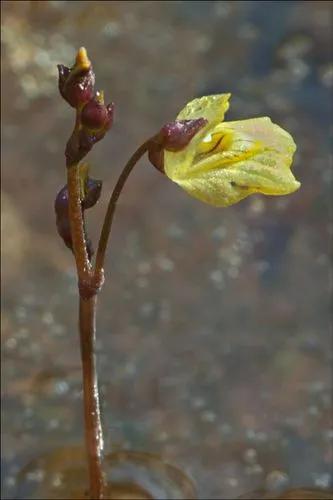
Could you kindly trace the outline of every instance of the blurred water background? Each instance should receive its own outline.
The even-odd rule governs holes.
[[[173,119],[186,102],[199,95],[232,92],[229,120],[268,115],[292,134],[298,147],[293,169],[303,188],[291,196],[279,198],[254,196],[229,209],[215,209],[192,199],[143,160],[133,174],[120,201],[106,265],[107,281],[100,296],[98,327],[98,361],[107,449],[131,449],[157,453],[185,471],[197,484],[200,498],[233,498],[245,492],[277,483],[290,487],[304,486],[331,487],[333,482],[332,369],[332,320],[330,312],[332,273],[329,250],[332,233],[332,165],[330,149],[333,75],[332,54],[332,3],[323,1],[195,1],[97,1],[2,1],[2,355],[2,496],[14,499],[18,472],[28,461],[62,445],[80,443],[83,437],[81,378],[77,323],[76,281],[72,256],[57,237],[53,207],[55,195],[65,181],[64,146],[73,125],[73,114],[58,94],[56,63],[71,65],[76,50],[84,44],[93,62],[98,85],[116,105],[116,120],[110,135],[89,154],[94,177],[104,180],[102,200],[89,215],[90,234],[95,241],[111,188],[130,153],[165,122]],[[42,479],[32,474],[30,480],[36,483]]]

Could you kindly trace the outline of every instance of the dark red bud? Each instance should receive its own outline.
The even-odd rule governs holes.
[[[82,111],[81,118],[81,122],[83,126],[89,129],[99,129],[103,127],[107,118],[107,110],[105,105],[99,103],[94,100],[89,101],[84,107]]]
[[[203,127],[208,123],[206,119],[202,118],[187,120],[180,120],[168,123],[163,126],[160,131],[158,135],[161,144],[163,148],[169,151],[176,152],[181,150],[186,147],[199,130]]]
[[[183,149],[188,145],[197,132],[205,126],[209,122],[203,118],[197,118],[199,119],[185,120],[179,120],[165,124],[160,130],[158,134],[151,140],[148,156],[151,164],[164,174],[164,150],[175,152],[181,151]]]
[[[93,179],[88,177],[85,188],[85,196],[83,200],[82,201],[82,206],[83,210],[93,207],[96,204],[100,197],[102,188],[102,181]]]
[[[58,65],[59,79],[58,81],[60,94],[72,107],[76,108],[91,100],[94,95],[95,76],[91,67],[78,71],[73,69],[70,69],[62,65]]]
[[[81,117],[81,122],[84,128],[86,128],[93,131],[104,129],[105,131],[112,127],[111,126],[113,121],[114,105],[113,102],[107,106],[99,102],[95,99],[93,99],[85,105],[82,110]]]
[[[68,192],[67,185],[65,185],[58,193],[56,197],[54,206],[57,217],[58,216],[66,215],[68,212]]]
[[[114,104],[112,103],[106,106],[100,103],[94,99],[85,105],[82,111],[81,120],[82,127],[78,134],[77,140],[70,141],[66,149],[67,164],[76,163],[79,161],[90,151],[92,147],[104,137],[106,133],[111,127],[113,122]]]
[[[54,206],[56,215],[56,225],[58,233],[63,240],[65,244],[69,249],[73,250],[71,232],[69,218],[69,211],[68,206],[69,202],[67,185],[65,185],[59,192],[56,197]],[[102,181],[93,179],[88,177],[85,186],[85,196],[81,203],[82,209],[83,211],[94,206],[96,204],[100,197],[102,186]],[[85,226],[84,228],[85,241],[89,260],[91,260],[94,252],[91,240],[87,237]]]

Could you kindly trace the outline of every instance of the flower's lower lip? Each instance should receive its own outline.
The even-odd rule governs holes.
[[[231,183],[230,183],[233,187],[238,188],[242,190],[248,190],[254,193],[261,193],[265,195],[284,195],[289,194],[295,191],[300,187],[300,183],[296,181],[294,185],[292,186],[288,186],[282,187],[278,189],[273,187],[267,187],[255,185],[244,185],[238,184],[235,182],[231,181]]]
[[[261,193],[265,195],[268,195],[277,196],[290,194],[298,190],[301,184],[297,181],[295,181],[295,183],[292,187],[290,186],[277,190],[272,188],[255,188]]]

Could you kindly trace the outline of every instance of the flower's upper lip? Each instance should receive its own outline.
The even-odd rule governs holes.
[[[192,144],[198,142],[204,137],[219,123],[223,122],[225,113],[229,110],[229,100],[231,96],[231,92],[225,94],[221,94],[206,96],[195,99],[186,105],[177,116],[177,120],[203,118],[207,120],[207,124],[200,130],[192,140]]]

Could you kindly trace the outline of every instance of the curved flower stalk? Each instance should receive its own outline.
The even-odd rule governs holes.
[[[240,121],[224,122],[224,114],[228,110],[230,94],[220,94],[196,99],[187,104],[177,117],[177,121],[205,119],[206,123],[185,147],[179,151],[174,151],[164,147],[163,168],[166,175],[191,195],[214,206],[228,206],[236,203],[254,193],[269,195],[285,195],[295,191],[301,186],[293,175],[290,168],[296,146],[290,134],[274,123],[267,117],[254,118]]]

